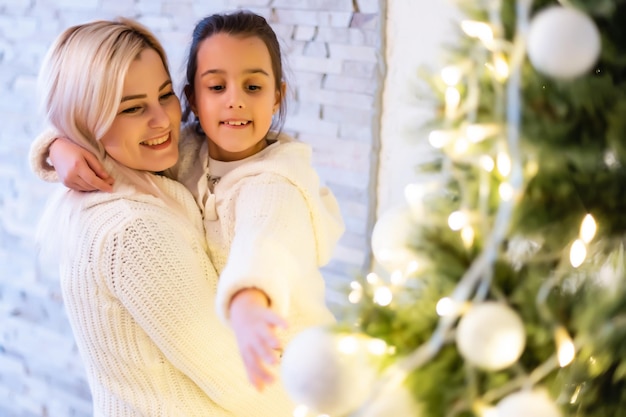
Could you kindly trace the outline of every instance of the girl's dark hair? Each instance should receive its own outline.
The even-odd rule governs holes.
[[[277,117],[273,120],[270,130],[280,131],[284,124],[286,113],[286,101],[281,87],[284,77],[280,47],[276,34],[268,23],[265,18],[252,12],[244,10],[240,10],[231,13],[215,14],[205,17],[196,24],[192,36],[192,40],[188,54],[185,91],[193,91],[195,87],[195,76],[198,65],[198,50],[201,42],[216,34],[222,33],[235,36],[246,37],[258,37],[265,43],[270,55],[275,84],[280,96],[281,103]],[[190,117],[194,117],[194,122],[197,128],[200,128],[198,119],[193,114],[188,100],[185,94],[181,94],[183,105],[183,121],[188,121]]]

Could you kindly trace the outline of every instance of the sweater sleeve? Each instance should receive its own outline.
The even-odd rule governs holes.
[[[231,205],[235,224],[232,242],[226,266],[220,275],[217,300],[218,312],[224,321],[228,321],[228,309],[232,296],[238,291],[244,288],[254,287],[264,291],[271,301],[272,308],[284,317],[288,316],[294,289],[300,287],[296,281],[309,278],[307,271],[317,267],[315,252],[315,235],[309,210],[305,200],[298,188],[281,176],[267,173],[249,177],[243,180],[236,192],[236,199]]]
[[[30,146],[29,155],[29,161],[31,169],[40,179],[49,182],[59,182],[59,179],[54,167],[48,162],[49,151],[49,147],[60,134],[52,129],[48,129],[39,135]]]
[[[128,223],[108,241],[109,253],[102,254],[107,264],[115,266],[107,272],[109,287],[137,322],[173,365],[192,380],[215,402],[236,415],[250,415],[251,410],[259,411],[257,415],[288,416],[294,407],[282,389],[258,393],[248,381],[235,340],[216,315],[214,306],[216,278],[209,260],[199,242],[188,237],[192,232],[181,232],[180,228],[143,214]]]

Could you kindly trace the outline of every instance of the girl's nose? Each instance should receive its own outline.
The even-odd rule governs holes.
[[[243,96],[241,92],[236,90],[237,89],[231,89],[228,96],[228,101],[227,101],[229,109],[230,108],[236,108],[243,109],[245,106],[245,104]]]

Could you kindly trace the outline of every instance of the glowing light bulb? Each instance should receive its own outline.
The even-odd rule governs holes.
[[[362,285],[358,282],[353,280],[350,284],[351,290],[348,296],[349,303],[356,304],[362,299],[363,294],[363,290]]]
[[[572,339],[567,331],[563,326],[560,326],[555,329],[555,340],[557,348],[557,356],[559,364],[562,367],[569,365],[573,360],[575,356],[575,346]]]
[[[475,233],[475,232],[472,226],[466,225],[461,230],[461,237],[465,247],[467,248],[471,247],[474,241]]]
[[[461,100],[461,96],[459,90],[454,87],[447,87],[445,94],[445,113],[447,118],[453,118],[459,105]]]
[[[462,73],[460,68],[456,66],[447,66],[442,69],[441,74],[442,79],[447,86],[454,86],[458,84],[461,78]]]
[[[498,132],[499,128],[497,124],[469,124],[465,129],[465,134],[471,142],[476,143],[480,142],[491,136],[492,136]]]
[[[582,240],[578,239],[572,243],[570,251],[570,263],[574,268],[578,268],[584,261],[586,257],[587,253],[585,244]]]
[[[514,194],[514,190],[511,184],[506,182],[504,182],[500,184],[499,188],[499,192],[500,198],[504,201],[509,201],[513,198]]]
[[[431,146],[438,149],[442,148],[450,142],[454,136],[451,132],[447,131],[439,130],[434,130],[429,133],[428,140]]]
[[[465,20],[461,22],[461,28],[467,35],[471,37],[480,39],[486,46],[490,47],[493,43],[494,38],[494,34],[492,28],[486,23],[477,21]]]
[[[502,54],[497,54],[494,56],[494,60],[493,69],[496,77],[499,81],[503,81],[508,78],[510,74],[510,70],[509,65],[505,58]]]
[[[452,316],[457,311],[456,304],[452,298],[448,297],[444,297],[437,302],[436,309],[437,314],[442,317],[448,316]]]
[[[484,405],[480,405],[473,407],[477,410],[480,417],[500,417],[500,416],[496,408],[492,406]]]
[[[381,306],[386,306],[390,304],[393,298],[393,294],[389,288],[384,286],[381,286],[375,290],[373,300],[375,303]]]
[[[597,226],[595,220],[591,214],[587,214],[584,218],[581,224],[580,236],[584,243],[589,243],[593,239],[595,235],[597,230]]]
[[[372,272],[368,274],[367,274],[366,278],[367,282],[371,285],[374,285],[380,282],[380,278],[379,277],[376,273]]]
[[[352,335],[348,335],[340,337],[337,343],[337,347],[338,351],[344,354],[351,355],[357,352],[359,346],[359,342],[356,337]]]
[[[464,137],[459,137],[456,141],[454,145],[454,153],[458,155],[462,155],[463,154],[468,150],[469,146],[469,144],[468,140]]]
[[[293,417],[306,417],[308,414],[309,410],[307,406],[302,404],[301,404],[297,406],[296,406],[293,412]]]
[[[497,156],[496,163],[498,170],[499,171],[501,175],[505,177],[509,175],[511,171],[511,162],[510,158],[508,154],[504,152],[500,152]]]
[[[390,282],[394,285],[402,285],[406,280],[404,275],[401,270],[396,270],[391,273],[390,278]]]
[[[486,171],[488,172],[492,172],[495,166],[495,164],[494,160],[490,157],[486,155],[484,155],[480,157],[479,163],[482,168]]]
[[[458,231],[468,224],[468,218],[467,214],[461,211],[452,212],[448,218],[448,224],[451,229],[455,231]]]
[[[372,354],[377,356],[381,356],[385,354],[387,351],[387,346],[386,342],[381,339],[372,339],[367,342],[367,350]]]

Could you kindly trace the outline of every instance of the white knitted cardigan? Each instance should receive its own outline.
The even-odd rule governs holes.
[[[66,256],[61,261],[61,285],[66,309],[86,371],[93,397],[94,417],[135,417],[144,416],[287,417],[292,415],[293,405],[279,384],[259,393],[248,382],[232,332],[219,320],[215,307],[217,276],[208,256],[200,214],[192,196],[180,183],[158,176],[155,180],[163,191],[181,203],[184,215],[154,197],[140,194],[118,181],[114,193],[71,193],[73,203],[64,207],[71,211],[76,233],[62,237]],[[50,141],[50,134],[39,138],[31,153],[35,171],[40,177],[46,175],[41,152]]]
[[[224,175],[215,186],[213,195],[208,189],[206,178],[210,174],[206,139],[196,134],[190,126],[181,133],[180,156],[179,163],[170,174],[191,189],[197,201],[203,202],[204,221],[211,260],[220,275],[217,302],[218,312],[224,321],[228,321],[228,306],[232,295],[242,288],[253,287],[261,289],[269,296],[273,308],[288,320],[289,330],[283,337],[286,344],[296,333],[309,326],[334,323],[334,318],[325,303],[325,285],[320,268],[330,260],[338,240],[344,230],[344,225],[336,199],[328,188],[321,186],[319,177],[313,168],[311,147],[282,134],[277,141]],[[198,166],[207,168],[199,171]]]

